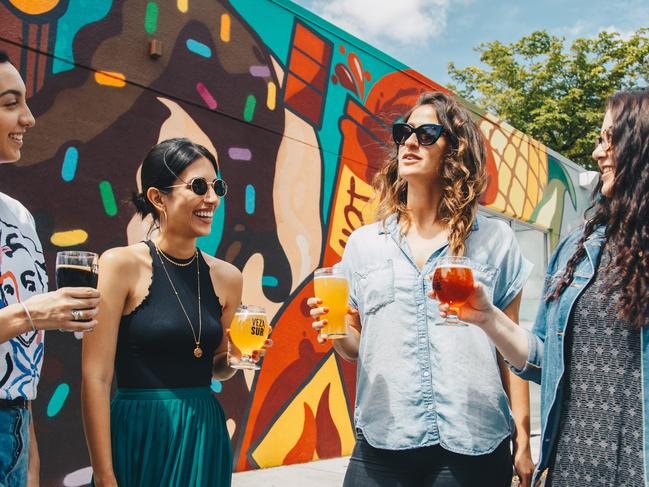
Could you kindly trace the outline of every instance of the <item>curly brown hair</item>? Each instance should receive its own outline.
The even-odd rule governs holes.
[[[443,126],[448,148],[443,157],[439,177],[443,184],[443,194],[438,213],[440,219],[448,225],[450,253],[454,255],[464,255],[465,240],[470,232],[478,207],[478,200],[486,185],[486,149],[483,135],[471,117],[470,113],[452,97],[442,92],[426,92],[421,95],[415,105],[401,117],[406,123],[414,110],[424,105],[430,105],[434,107],[439,123]],[[394,146],[381,169],[374,177],[373,184],[378,202],[376,213],[377,220],[382,221],[395,212],[402,227],[407,231],[411,223],[410,213],[407,203],[407,182],[399,176],[398,147]]]
[[[649,89],[620,91],[607,99],[607,109],[612,114],[611,145],[615,167],[615,176],[611,195],[607,197],[600,193],[601,181],[595,189],[592,216],[586,223],[574,254],[570,258],[560,280],[548,299],[557,299],[572,280],[577,263],[585,257],[584,242],[598,226],[605,226],[606,242],[614,257],[606,272],[607,282],[622,290],[621,313],[634,327],[639,328],[649,323],[649,301],[646,296],[649,289],[649,195]]]

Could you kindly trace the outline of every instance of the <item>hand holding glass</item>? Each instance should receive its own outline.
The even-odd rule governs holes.
[[[320,331],[320,337],[324,338],[333,339],[343,338],[347,336],[347,331],[345,317],[348,311],[349,289],[348,281],[345,273],[343,269],[339,267],[318,268],[314,274],[314,292],[316,297],[322,300],[322,305],[328,307],[329,311],[325,316],[327,323]]]
[[[58,251],[56,261],[56,281],[58,289],[65,287],[88,287],[96,289],[98,281],[98,256],[96,253],[84,251]],[[93,321],[90,319],[85,319],[81,318],[84,310],[73,310],[72,312],[74,321],[85,322]],[[69,330],[61,329],[60,331],[71,331]]]
[[[237,308],[232,322],[230,326],[230,338],[233,344],[240,350],[242,355],[238,362],[232,363],[229,365],[235,369],[259,370],[259,366],[255,361],[252,356],[255,350],[262,350],[269,333],[269,328],[265,309],[263,307],[250,305],[240,305]]]

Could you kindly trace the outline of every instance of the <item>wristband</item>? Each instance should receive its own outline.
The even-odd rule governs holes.
[[[33,331],[36,332],[37,330],[31,316],[29,311],[27,307],[23,302],[19,302],[19,303],[23,308],[31,326]]]

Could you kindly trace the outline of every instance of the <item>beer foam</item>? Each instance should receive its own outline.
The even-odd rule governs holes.
[[[61,269],[69,269],[78,270],[86,272],[94,272],[92,266],[85,266],[73,264],[57,264],[56,266],[56,270]]]

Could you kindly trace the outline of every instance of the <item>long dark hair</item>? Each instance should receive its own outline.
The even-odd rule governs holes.
[[[160,220],[158,212],[146,195],[148,189],[153,187],[166,194],[171,191],[168,187],[174,184],[179,174],[197,159],[203,157],[209,159],[218,175],[218,165],[215,157],[208,149],[201,145],[193,142],[186,138],[173,138],[158,143],[151,149],[143,161],[140,174],[141,186],[141,192],[133,194],[132,199],[138,213],[144,218],[151,214],[155,223]]]
[[[647,295],[649,285],[649,89],[620,91],[607,99],[607,108],[612,116],[613,124],[610,132],[615,168],[615,176],[611,195],[607,197],[601,194],[601,180],[594,192],[593,216],[587,221],[575,252],[569,260],[562,277],[548,299],[557,299],[568,285],[572,282],[576,265],[585,255],[584,243],[597,227],[604,226],[607,243],[614,257],[606,274],[607,282],[614,283],[622,290],[621,314],[638,329],[649,322],[649,301]]]
[[[482,133],[471,118],[469,112],[452,97],[442,92],[428,92],[422,94],[415,105],[402,117],[406,123],[416,108],[426,105],[432,106],[447,138],[448,148],[444,156],[440,173],[444,188],[440,208],[440,216],[449,227],[449,244],[452,255],[463,255],[465,247],[464,242],[470,232],[478,207],[478,199],[486,185],[486,148]],[[398,176],[398,149],[395,146],[381,169],[374,178],[373,184],[378,198],[377,220],[384,220],[393,213],[397,213],[400,221],[407,227],[410,223],[410,216],[407,204],[407,182]]]

